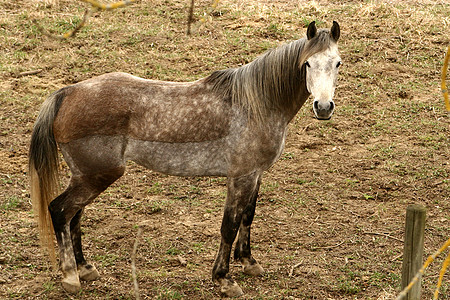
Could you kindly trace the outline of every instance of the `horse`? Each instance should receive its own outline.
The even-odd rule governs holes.
[[[52,263],[56,267],[56,256],[53,239],[56,235],[62,274],[62,286],[68,293],[77,293],[81,288],[80,280],[96,280],[100,275],[94,265],[86,261],[82,251],[80,223],[84,208],[109,186],[124,174],[126,162],[131,160],[153,171],[176,176],[227,176],[227,194],[220,231],[221,241],[212,270],[212,279],[226,297],[242,296],[243,291],[228,273],[233,242],[237,239],[233,257],[241,263],[245,274],[259,276],[265,271],[252,255],[250,244],[250,228],[253,220],[262,174],[279,159],[283,151],[288,125],[311,94],[314,98],[313,109],[316,119],[330,120],[335,107],[333,99],[339,67],[341,63],[337,44],[340,34],[339,24],[334,21],[331,29],[317,29],[315,22],[309,24],[305,37],[270,50],[250,63],[240,67],[216,71],[204,78],[191,82],[170,82],[144,79],[124,73],[109,73],[64,87],[50,95],[43,103],[32,132],[29,153],[29,170],[31,181],[31,198],[42,244],[48,250]],[[72,173],[67,189],[58,195],[58,146]]]

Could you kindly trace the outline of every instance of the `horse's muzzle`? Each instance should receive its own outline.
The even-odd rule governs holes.
[[[327,120],[331,119],[334,109],[335,106],[333,101],[326,101],[324,102],[316,100],[313,103],[313,108],[316,118],[320,120]]]

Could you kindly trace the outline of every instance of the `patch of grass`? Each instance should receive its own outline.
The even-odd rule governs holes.
[[[168,249],[167,248],[166,254],[171,255],[178,255],[184,252],[182,252],[182,251],[177,248],[173,247],[172,247]]]
[[[160,201],[158,201],[152,200],[149,206],[149,213],[156,213],[161,211],[165,206],[165,204]]]
[[[338,278],[338,281],[337,288],[340,293],[348,295],[353,295],[359,293],[361,290],[360,281],[361,277],[359,273],[350,270],[349,268],[345,267],[343,270],[345,271],[345,275]]]
[[[55,283],[51,281],[47,281],[43,283],[43,287],[46,293],[53,291],[55,288]]]
[[[159,295],[156,298],[156,299],[161,300],[166,299],[171,300],[180,299],[184,299],[184,295],[182,294],[178,291],[167,288],[159,288],[158,291]]]
[[[23,201],[24,200],[19,197],[15,196],[11,196],[7,198],[6,198],[4,203],[0,203],[0,209],[5,210],[15,210],[21,207]]]
[[[275,181],[276,182],[270,182],[262,183],[261,189],[261,193],[268,193],[276,191],[279,187],[279,183]]]
[[[163,192],[164,189],[161,183],[157,182],[156,181],[147,191],[147,193],[154,195],[157,195]]]
[[[197,242],[192,244],[192,249],[198,254],[202,253],[202,252],[206,251],[205,246],[203,242]]]
[[[359,182],[359,180],[355,179],[350,179],[346,178],[348,179],[344,179],[344,183],[348,186],[352,188],[354,188]]]
[[[368,194],[364,193],[363,196],[365,200],[372,200],[376,198],[375,196]]]
[[[294,159],[295,156],[294,153],[290,152],[284,152],[280,158],[282,160],[287,160]]]
[[[120,257],[116,255],[111,253],[106,253],[108,254],[100,255],[95,255],[93,256],[94,260],[100,263],[102,267],[109,267],[114,266],[117,261],[120,260]]]
[[[191,185],[189,188],[189,192],[192,194],[198,195],[202,195],[203,193],[202,189],[199,186],[195,185]]]

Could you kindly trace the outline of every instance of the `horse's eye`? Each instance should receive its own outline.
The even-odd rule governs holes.
[[[340,61],[336,64],[336,68],[339,68],[342,64],[342,62]]]
[[[310,65],[308,61],[306,61],[305,64],[307,67],[310,67]]]

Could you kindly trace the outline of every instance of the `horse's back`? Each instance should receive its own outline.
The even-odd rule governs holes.
[[[78,83],[67,88],[66,95],[60,107],[54,123],[54,131],[56,140],[60,143],[65,143],[90,136],[122,136],[137,140],[157,142],[177,143],[210,141],[220,139],[228,134],[231,116],[231,105],[228,101],[218,98],[202,80],[184,83],[159,81],[142,79],[125,73],[110,73]]]

